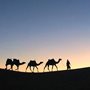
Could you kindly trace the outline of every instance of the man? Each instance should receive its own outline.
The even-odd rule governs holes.
[[[67,58],[66,67],[67,65],[67,70],[71,69],[70,65],[71,65],[69,60]]]

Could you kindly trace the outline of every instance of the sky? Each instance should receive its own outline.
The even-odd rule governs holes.
[[[0,0],[0,68],[5,68],[5,65],[7,58],[12,58],[10,59],[16,58],[20,60],[20,62],[26,62],[26,64],[21,66],[20,67],[20,71],[25,71],[25,69],[27,65],[30,60],[34,60],[38,63],[41,61],[45,62],[42,65],[38,66],[40,72],[43,68],[48,59],[52,59],[53,57],[57,62],[60,57],[63,60],[58,64],[57,65],[60,71],[61,70],[65,70],[66,68],[66,61],[68,58],[71,63],[71,68],[74,69],[78,68],[89,67],[90,65],[90,16],[90,0]],[[16,68],[15,65],[14,68]],[[56,70],[56,68],[53,69]]]

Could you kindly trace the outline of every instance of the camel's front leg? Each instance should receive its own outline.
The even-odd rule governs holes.
[[[48,66],[46,64],[43,70],[44,73],[46,67]]]
[[[38,72],[39,72],[38,67],[36,65],[37,71]]]
[[[34,72],[31,70],[31,66],[29,67],[31,72]]]
[[[55,64],[55,66],[57,69],[58,72],[58,68]]]
[[[26,72],[29,66],[28,64],[25,71]]]

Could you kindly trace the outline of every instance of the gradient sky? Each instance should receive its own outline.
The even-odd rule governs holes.
[[[5,63],[7,58],[17,58],[21,60],[21,62],[25,60],[26,64],[32,59],[35,59],[38,63],[41,61],[45,62],[39,67],[39,70],[43,69],[43,67],[48,59],[55,58],[56,62],[59,58],[62,58],[62,61],[58,64],[59,70],[67,69],[65,67],[66,61],[68,58],[71,62],[72,66],[70,67],[75,68],[89,67],[90,65],[90,0],[0,0],[0,67],[5,68]],[[25,70],[26,65],[24,65],[20,67],[21,71]]]

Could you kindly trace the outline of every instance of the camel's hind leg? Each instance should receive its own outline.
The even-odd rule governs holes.
[[[48,64],[48,71],[50,71],[49,66]]]
[[[35,68],[33,65],[33,73]]]
[[[6,70],[9,69],[10,70],[11,69],[11,65],[9,64],[4,65],[7,67],[5,68]],[[8,65],[10,65],[10,68],[8,68]]]
[[[13,66],[12,64],[10,69],[13,70]]]
[[[52,66],[52,72],[53,70],[53,64]]]
[[[6,67],[5,69],[7,70],[7,65],[8,66],[7,64],[5,65]]]
[[[48,66],[46,64],[43,70],[44,73],[46,67]]]
[[[18,65],[16,70],[19,70],[19,66]]]

